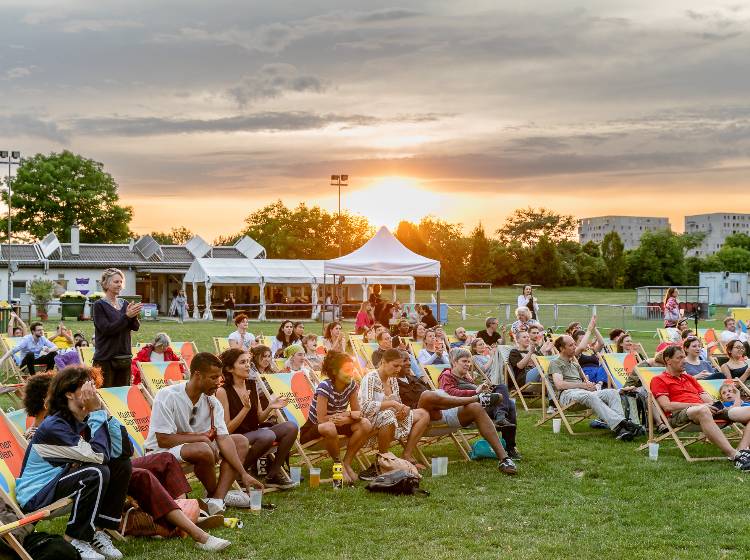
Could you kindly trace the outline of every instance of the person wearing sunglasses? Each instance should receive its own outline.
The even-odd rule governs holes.
[[[203,351],[195,355],[190,365],[190,380],[186,383],[171,385],[160,390],[154,400],[149,433],[145,445],[147,454],[168,451],[178,459],[193,465],[195,474],[207,491],[206,504],[211,515],[221,512],[227,507],[249,507],[249,496],[243,491],[229,490],[234,480],[240,480],[246,488],[263,488],[262,484],[245,471],[243,466],[249,447],[248,440],[241,434],[230,434],[225,423],[223,407],[215,395],[222,378],[222,362],[214,355]],[[219,463],[219,474],[217,479],[216,470]]]

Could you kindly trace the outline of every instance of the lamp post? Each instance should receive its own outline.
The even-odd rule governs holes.
[[[7,272],[8,276],[7,299],[8,303],[12,306],[12,272],[11,249],[12,238],[11,219],[12,204],[11,199],[12,165],[21,165],[21,156],[20,151],[6,151],[0,150],[0,164],[7,163],[8,167],[7,183],[8,195],[7,203],[8,207],[7,222],[7,239],[8,243],[7,252]]]
[[[344,186],[344,187],[348,186],[348,180],[349,176],[344,174],[339,175],[331,175],[331,186],[338,186],[338,217],[339,235],[341,232],[341,187]],[[341,256],[342,247],[341,242],[341,238],[339,238],[339,256]]]

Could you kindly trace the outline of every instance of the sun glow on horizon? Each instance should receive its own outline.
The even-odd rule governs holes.
[[[393,231],[401,220],[416,222],[420,222],[421,218],[429,214],[436,214],[441,208],[442,195],[430,191],[420,186],[420,182],[413,178],[397,176],[389,176],[376,179],[366,187],[346,194],[346,199],[342,201],[342,206],[356,214],[360,214],[367,218],[374,227],[386,226]]]

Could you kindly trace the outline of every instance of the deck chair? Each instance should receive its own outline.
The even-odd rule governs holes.
[[[633,372],[639,361],[638,357],[629,353],[607,353],[602,356],[603,364],[609,375],[609,383],[612,388],[621,389],[626,383],[628,375]]]
[[[141,381],[148,392],[151,399],[153,399],[158,391],[168,385],[176,383],[184,382],[185,378],[180,367],[180,362],[136,362],[141,374]]]
[[[671,327],[673,328],[658,328],[656,331],[660,342],[664,342],[671,343],[680,340],[680,335],[678,329]]]
[[[504,382],[509,389],[509,393],[511,397],[520,400],[522,406],[527,413],[531,408],[537,408],[530,406],[533,402],[537,404],[540,409],[544,404],[541,394],[541,382],[527,382],[523,384],[519,384],[509,362],[509,358],[510,352],[516,347],[512,345],[497,345],[497,351],[503,363],[504,375]]]
[[[95,351],[95,347],[80,347],[78,348],[81,358],[81,362],[85,365],[89,367],[93,367],[93,359]]]
[[[144,394],[145,387],[136,385],[131,386],[102,388],[98,389],[98,393],[109,413],[117,419],[126,429],[134,448],[135,455],[142,457],[145,453],[145,444],[148,434],[152,409],[149,401]]]
[[[550,414],[546,408],[542,405],[542,416],[535,426],[540,426],[555,418],[560,418],[563,425],[570,435],[591,435],[596,431],[578,432],[574,431],[573,427],[583,421],[593,416],[593,410],[585,407],[577,403],[572,403],[564,407],[560,404],[557,392],[554,386],[552,378],[549,375],[549,365],[554,358],[549,356],[535,356],[534,360],[541,374],[542,384],[542,403],[546,403],[548,399],[552,400],[555,411]]]
[[[19,409],[6,412],[5,414],[7,419],[14,425],[19,434],[24,434],[33,425],[34,419],[33,417],[29,417],[24,409]]]
[[[634,369],[648,392],[649,408],[648,421],[648,441],[639,447],[638,450],[648,449],[648,443],[662,443],[672,440],[688,462],[693,462],[715,460],[726,460],[725,455],[715,456],[696,457],[690,454],[688,447],[697,443],[703,442],[710,443],[697,424],[687,424],[676,428],[672,427],[667,416],[652,393],[650,387],[652,379],[663,372],[664,368],[648,368],[643,367]],[[710,394],[715,391],[717,396],[722,380],[713,381],[703,380],[698,382]],[[658,414],[660,423],[666,426],[667,431],[662,434],[656,434],[654,414]],[[733,432],[727,439],[737,439],[737,431],[732,424],[728,424],[722,429],[731,428]]]
[[[70,511],[71,499],[65,498],[57,501],[37,511],[25,514],[21,510],[15,498],[16,480],[20,477],[23,460],[27,444],[22,435],[4,413],[0,410],[0,447],[3,451],[0,455],[0,497],[16,514],[19,518],[18,522],[0,526],[0,538],[17,553],[22,560],[33,560],[20,543],[11,532],[19,526],[33,523],[42,519],[64,515]]]
[[[727,354],[725,346],[720,340],[716,332],[712,327],[708,329],[699,329],[699,335],[707,350],[707,356],[721,355],[725,355]]]
[[[263,394],[269,399],[274,395],[287,400],[287,406],[275,412],[280,421],[292,421],[300,428],[306,423],[309,411],[315,391],[306,375],[302,371],[289,373],[260,374],[263,382],[258,384]],[[296,439],[294,446],[296,454],[300,456],[309,469],[328,455],[321,444],[322,438],[302,444]],[[360,466],[365,467],[358,453],[358,459]]]
[[[172,347],[176,354],[184,361],[189,371],[190,364],[194,355],[198,353],[197,347],[194,342],[190,341],[176,341],[178,342],[172,341]]]
[[[27,372],[16,363],[14,356],[10,356],[2,365],[2,377],[0,381],[5,384],[12,384],[18,382],[24,382],[29,375],[33,375],[34,372]],[[15,348],[23,337],[8,337],[7,334],[0,334],[0,340],[3,354]]]
[[[213,342],[215,351],[216,354],[220,354],[226,350],[230,349],[228,337],[212,337]]]

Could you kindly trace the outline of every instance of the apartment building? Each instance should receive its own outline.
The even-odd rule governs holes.
[[[670,226],[668,218],[662,217],[618,216],[602,216],[598,217],[583,218],[578,220],[579,243],[584,244],[590,241],[600,244],[608,232],[614,231],[618,233],[626,250],[637,248],[644,233],[648,231],[669,230]]]

